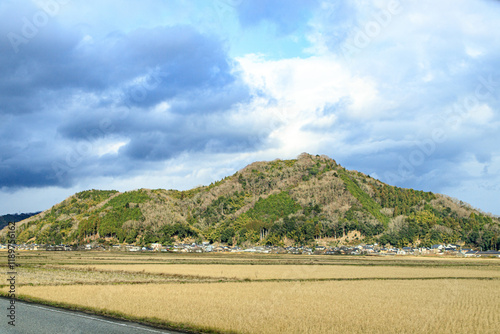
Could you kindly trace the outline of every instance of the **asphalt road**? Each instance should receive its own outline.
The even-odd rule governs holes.
[[[16,300],[15,307],[15,326],[8,325],[8,321],[12,321],[8,317],[10,300],[5,298],[0,298],[0,334],[7,334],[96,334],[100,333],[111,334],[151,334],[160,333],[181,334],[178,332],[157,329],[134,323],[78,312],[61,309],[43,305],[21,302]]]

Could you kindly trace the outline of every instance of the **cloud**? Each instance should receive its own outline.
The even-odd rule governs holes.
[[[168,179],[176,186],[215,180],[255,160],[296,157],[301,151],[329,155],[346,167],[366,172],[394,185],[464,195],[473,183],[496,184],[500,117],[500,33],[496,30],[500,7],[499,2],[458,0],[407,2],[392,0],[364,1],[269,1],[223,0],[209,4],[151,0],[124,7],[121,2],[73,1],[63,5],[27,38],[22,35],[37,15],[43,15],[40,2],[0,1],[0,115],[0,187],[5,192],[34,188],[87,186],[97,188],[104,187],[154,185]],[[479,188],[469,197],[493,211],[494,185],[482,194]],[[28,41],[13,46],[9,33],[16,33]]]
[[[495,142],[500,140],[497,133],[500,108],[498,90],[500,83],[498,61],[493,55],[500,51],[500,35],[491,31],[495,25],[493,18],[500,8],[490,2],[469,3],[465,2],[435,4],[442,10],[448,10],[446,19],[434,12],[428,14],[430,3],[412,4],[401,2],[397,12],[376,36],[371,37],[367,45],[346,56],[342,47],[351,42],[355,35],[376,21],[379,14],[390,9],[390,1],[381,1],[372,6],[362,1],[351,6],[341,2],[323,2],[321,6],[332,10],[316,12],[316,17],[308,23],[315,29],[310,33],[311,41],[317,44],[310,50],[320,55],[302,59],[265,60],[247,57],[243,60],[246,75],[252,78],[252,82],[270,95],[283,108],[285,124],[274,133],[281,139],[283,152],[289,152],[287,142],[300,151],[305,146],[307,151],[328,154],[348,167],[379,176],[382,180],[395,185],[438,192],[459,187],[467,180],[491,171],[486,162],[489,158],[488,152],[498,152]],[[342,22],[340,13],[348,13],[346,21]],[[441,131],[439,136],[433,136],[437,131]]]
[[[0,132],[4,141],[0,147],[2,175],[0,181],[1,188],[60,186],[68,188],[83,178],[102,176],[124,176],[135,171],[161,168],[155,164],[173,158],[184,152],[230,152],[253,150],[263,139],[256,135],[257,129],[242,131],[234,128],[220,115],[230,115],[243,103],[248,103],[252,98],[234,62],[228,57],[224,43],[216,37],[200,33],[194,27],[183,25],[133,29],[129,31],[114,31],[101,38],[85,34],[78,27],[65,26],[55,17],[27,43],[20,45],[17,53],[3,40],[0,64],[4,74],[0,80],[1,94],[0,116],[4,119]],[[39,7],[10,4],[24,17],[41,11]],[[8,22],[0,25],[2,37],[13,30],[19,22]]]

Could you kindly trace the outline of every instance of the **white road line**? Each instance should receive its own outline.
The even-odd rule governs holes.
[[[88,316],[66,311],[61,311],[43,307],[34,305],[27,303],[21,303],[24,305],[49,311],[59,313],[68,314],[70,315],[88,319],[95,320],[107,323],[123,326],[132,328],[142,330],[148,331],[154,333],[160,333],[164,334],[167,332],[161,331],[159,331],[146,328],[133,326],[126,324],[102,319],[94,317]]]

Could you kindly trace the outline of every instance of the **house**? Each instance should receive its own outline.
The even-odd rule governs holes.
[[[483,251],[477,252],[477,255],[481,257],[499,257],[500,259],[500,251],[493,250],[489,250],[487,251]]]
[[[375,252],[374,245],[365,245],[363,248],[364,252],[369,253],[373,253]]]
[[[337,250],[333,249],[329,248],[331,249],[327,249],[325,253],[327,255],[338,255],[341,253]]]
[[[410,254],[414,252],[412,248],[410,247],[403,247],[402,250],[405,251],[406,254]]]
[[[203,249],[201,247],[197,246],[192,246],[189,250],[190,253],[202,253],[203,251]]]
[[[462,248],[460,251],[460,253],[465,254],[470,251],[472,251],[472,249],[470,248]]]
[[[420,247],[418,250],[418,251],[422,256],[422,254],[426,254],[430,253],[431,249],[428,247]]]
[[[436,254],[441,253],[444,248],[444,246],[440,244],[435,244],[431,246],[430,252]]]
[[[70,249],[66,249],[66,246],[62,245],[52,246],[54,245],[50,245],[46,247],[46,250],[49,251],[59,251],[72,250]]]
[[[225,251],[224,247],[220,246],[218,246],[214,248],[214,251],[217,252],[223,252]]]
[[[466,257],[475,257],[479,255],[477,255],[478,251],[468,250],[470,251],[465,252],[464,255]]]
[[[457,249],[453,247],[446,247],[441,250],[447,253],[456,253],[457,251]]]
[[[387,249],[385,253],[385,255],[396,255],[398,253],[398,249],[392,248],[388,249]]]
[[[160,251],[162,247],[162,244],[160,243],[152,243],[150,247],[155,251]]]

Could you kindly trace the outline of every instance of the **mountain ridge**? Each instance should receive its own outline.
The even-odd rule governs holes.
[[[0,215],[0,230],[4,228],[6,226],[11,222],[18,222],[26,219],[32,216],[39,214],[41,212],[32,212],[30,213],[20,213],[10,214]]]
[[[123,242],[144,245],[154,242],[170,243],[182,240],[192,240],[244,245],[251,244],[338,244],[368,242],[388,243],[395,246],[426,245],[442,242],[460,242],[473,247],[497,250],[500,246],[500,222],[498,218],[484,213],[465,203],[440,194],[391,186],[358,171],[349,171],[327,156],[303,153],[296,159],[253,162],[233,174],[211,184],[183,191],[171,189],[140,189],[121,193],[114,190],[90,190],[77,193],[51,208],[18,223],[18,242],[29,242],[59,244],[66,243],[80,244],[92,241],[111,243]],[[5,230],[1,233],[5,239]]]

